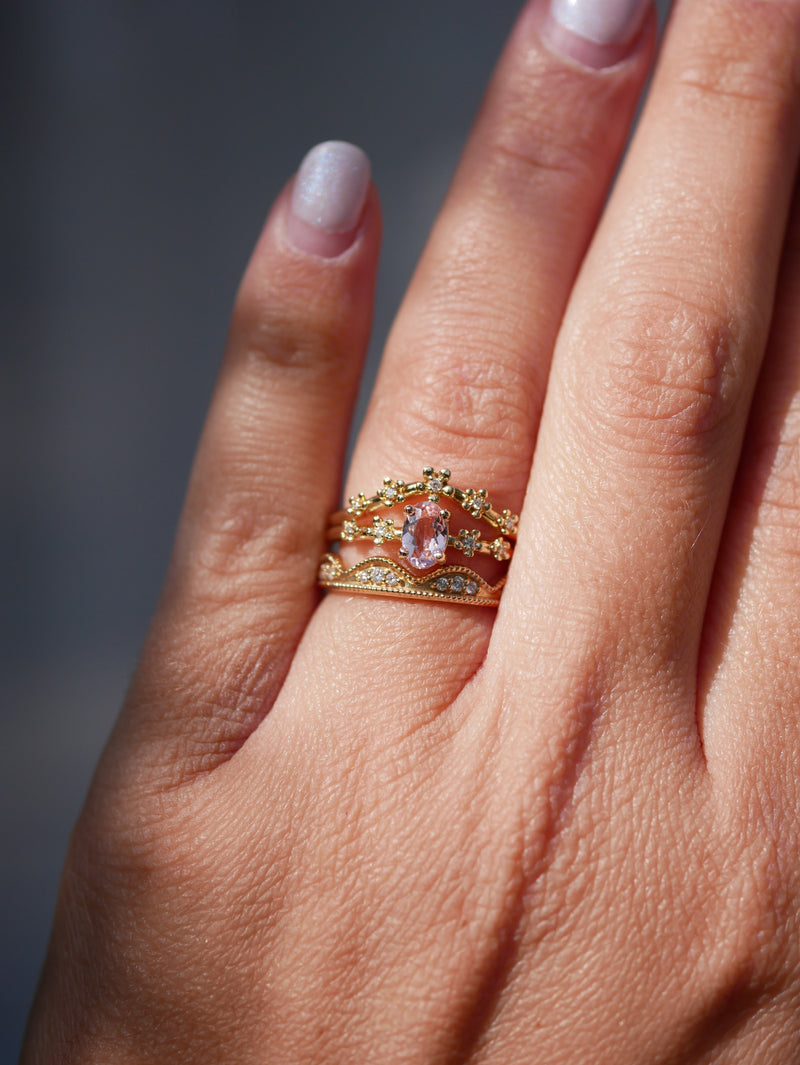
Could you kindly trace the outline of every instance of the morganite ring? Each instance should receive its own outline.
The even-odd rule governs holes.
[[[450,483],[451,470],[425,466],[420,480],[412,482],[385,477],[382,486],[372,495],[360,493],[350,497],[347,508],[330,515],[327,536],[333,542],[371,540],[377,545],[399,540],[398,561],[371,555],[348,569],[337,552],[327,553],[320,564],[318,581],[325,588],[493,606],[498,605],[505,574],[493,585],[466,566],[449,564],[446,559],[447,548],[454,548],[468,558],[477,554],[490,555],[498,562],[508,562],[513,551],[512,541],[516,537],[518,517],[509,510],[494,508],[485,489],[460,489]],[[494,539],[485,539],[481,529],[460,528],[451,531],[452,508],[443,506],[444,501],[458,506],[470,520],[486,523],[494,532]],[[358,522],[365,515],[372,515],[372,525]],[[391,515],[402,505],[402,518]]]

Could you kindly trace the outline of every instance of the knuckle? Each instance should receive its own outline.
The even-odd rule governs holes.
[[[529,420],[525,390],[518,371],[509,367],[506,359],[496,358],[483,347],[478,352],[463,346],[456,350],[443,350],[439,346],[436,358],[412,359],[412,373],[416,386],[413,400],[400,408],[393,406],[391,397],[384,396],[377,401],[379,420],[384,418],[383,405],[392,405],[391,416],[403,441],[426,453],[430,451],[430,440],[435,439],[442,454],[456,455],[469,462],[473,457],[485,467],[487,445],[502,445],[503,454],[518,456],[528,446],[527,431]]]
[[[698,45],[687,50],[686,59],[676,75],[676,88],[687,103],[704,105],[710,102],[728,107],[731,103],[772,106],[797,95],[800,79],[800,57],[796,43],[800,26],[800,6],[793,0],[743,0],[734,5],[719,1],[708,6],[707,17],[714,20],[714,33],[697,34]]]
[[[560,74],[561,83],[549,84],[538,103],[533,98],[530,75],[524,75],[507,87],[504,99],[496,106],[497,120],[486,128],[486,150],[482,155],[481,173],[488,184],[504,193],[530,195],[531,180],[538,184],[557,179],[560,196],[569,183],[584,185],[588,179],[596,182],[598,140],[603,132],[593,113],[584,117],[585,107],[573,107],[569,122],[565,121],[564,106],[552,107],[553,100],[564,100],[564,95],[575,96],[575,90],[568,73]]]
[[[156,788],[142,786],[141,781],[126,781],[126,785],[115,794],[92,795],[70,842],[68,865],[73,881],[89,894],[101,893],[110,899],[122,902],[151,895],[159,896],[171,878],[173,870],[179,866],[179,841],[189,830],[190,819],[185,809],[179,813],[177,804],[172,797]]]
[[[159,686],[173,693],[172,713],[191,723],[165,743],[163,761],[154,758],[148,773],[156,783],[182,784],[208,773],[233,756],[268,712],[279,692],[288,664],[287,647],[297,626],[298,601],[289,602],[275,595],[251,593],[248,602],[227,584],[221,588],[219,602],[205,589],[185,621],[176,624],[165,661],[159,663]],[[308,589],[307,611],[313,607],[313,589]],[[150,705],[158,707],[160,700],[158,689]]]
[[[268,320],[242,322],[236,319],[235,311],[231,336],[234,341],[232,348],[255,381],[262,383],[264,367],[303,370],[311,369],[315,374],[330,368],[340,371],[346,364],[346,344],[335,324],[328,321],[298,323],[281,314]]]
[[[632,99],[637,74],[635,70],[621,70],[599,83],[595,79],[588,99],[585,80],[576,71],[537,49],[532,49],[526,46],[514,48],[484,105],[480,124],[481,136],[480,173],[491,186],[502,193],[529,196],[531,187],[547,183],[557,187],[559,196],[565,196],[565,185],[598,188],[598,158],[616,138],[624,137],[626,111]]]
[[[531,130],[530,114],[507,120],[489,143],[487,178],[502,191],[519,184],[529,189],[531,180],[557,178],[562,195],[566,183],[588,177],[591,171],[591,146],[584,138],[574,135],[567,139],[562,131],[550,131],[537,125],[535,135]]]
[[[741,395],[741,342],[736,324],[719,310],[662,294],[637,293],[615,308],[615,314],[597,323],[594,335],[601,337],[606,356],[598,362],[594,390],[601,431],[612,433],[612,439],[624,438],[629,447],[651,456],[684,457],[705,449],[715,436],[725,429]]]
[[[306,275],[301,268],[285,265],[279,284],[250,273],[245,275],[232,311],[228,351],[255,372],[265,366],[307,368],[318,369],[327,365],[344,367],[346,353],[354,344],[362,342],[366,334],[366,319],[358,303],[358,294],[345,288],[333,278]]]
[[[287,501],[285,513],[254,513],[252,491],[245,486],[238,493],[232,488],[198,523],[192,547],[192,561],[199,579],[199,586],[207,589],[209,600],[215,599],[222,603],[256,601],[263,596],[269,581],[268,568],[273,567],[296,569],[305,557],[319,546],[320,527],[315,523],[306,521],[306,526],[302,527],[303,512]]]

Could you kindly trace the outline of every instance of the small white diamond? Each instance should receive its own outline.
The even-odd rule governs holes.
[[[453,591],[457,593],[460,593],[464,591],[466,584],[466,582],[464,578],[460,576],[455,576],[452,583]]]
[[[371,580],[375,583],[379,584],[383,582],[386,572],[385,570],[379,567],[373,567],[370,571]]]
[[[357,578],[361,583],[370,583],[371,577],[369,571],[363,570],[358,573]]]
[[[510,556],[510,547],[507,541],[506,541],[501,538],[497,538],[492,544],[492,551],[494,558],[500,561],[506,561]]]
[[[387,501],[394,501],[397,496],[397,492],[396,488],[392,487],[386,487],[384,490],[384,496]]]
[[[399,582],[399,578],[397,574],[392,571],[386,571],[385,579],[385,583],[389,586],[395,587]]]
[[[468,557],[472,557],[474,554],[478,545],[479,540],[479,536],[472,532],[462,534],[463,552]]]
[[[439,577],[435,583],[435,587],[439,590],[443,592],[449,590],[450,586],[449,580],[445,577]]]
[[[466,593],[471,596],[475,595],[478,590],[478,586],[474,581],[470,581],[466,587]]]
[[[435,492],[439,492],[443,489],[443,484],[440,478],[430,478],[428,485],[430,490]]]

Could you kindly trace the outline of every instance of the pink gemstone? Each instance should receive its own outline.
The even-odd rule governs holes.
[[[448,543],[448,521],[437,503],[430,501],[426,501],[412,508],[411,513],[407,512],[401,535],[401,546],[406,553],[407,561],[416,569],[427,569],[441,561]]]

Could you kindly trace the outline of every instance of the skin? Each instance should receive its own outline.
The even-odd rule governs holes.
[[[368,331],[381,224],[374,189],[348,247],[332,259],[297,250],[288,233],[289,190],[276,203],[242,281],[223,367],[191,478],[169,577],[131,690],[70,843],[50,949],[23,1052],[22,1063],[385,1063],[396,1065],[800,1062],[800,391],[800,199],[793,202],[800,134],[800,3],[795,0],[681,0],[673,14],[646,109],[611,199],[602,209],[654,51],[654,17],[608,67],[571,62],[543,41],[540,6],[525,8],[499,64],[452,188],[397,319],[344,491],[373,490],[386,474],[411,478],[426,464],[451,467],[456,485],[489,487],[494,501],[522,512],[519,541],[499,611],[333,594],[322,598],[314,584],[327,513],[337,508],[344,447]]]

